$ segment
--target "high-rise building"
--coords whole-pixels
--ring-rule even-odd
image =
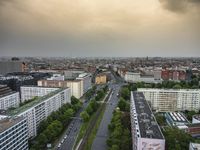
[[[165,148],[165,140],[163,135],[160,129],[152,112],[142,92],[131,92],[131,103],[130,108],[131,124],[132,140],[133,150],[142,150],[155,149],[164,150]]]
[[[28,150],[28,132],[27,121],[25,118],[21,117],[8,118],[6,117],[7,118],[2,118],[0,121],[0,150]]]

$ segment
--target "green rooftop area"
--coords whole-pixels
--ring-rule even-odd
[[[37,97],[34,101],[30,101],[30,102],[24,105],[14,109],[8,111],[8,115],[12,116],[17,115],[23,112],[36,105],[55,95],[60,92],[64,90],[64,88],[61,88],[48,94],[42,97]]]

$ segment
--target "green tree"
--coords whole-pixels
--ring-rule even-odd
[[[90,115],[92,115],[94,111],[91,104],[90,102],[86,109],[86,112]]]
[[[84,122],[87,122],[88,121],[90,117],[88,113],[85,111],[83,111],[80,115]]]
[[[182,88],[181,85],[177,84],[173,86],[173,89],[181,89]]]
[[[79,103],[79,99],[75,98],[77,97],[72,96],[71,99],[71,104],[74,105],[78,103]]]
[[[41,145],[43,148],[47,143],[47,138],[45,134],[43,133],[42,133],[38,136],[37,140],[40,146]]]
[[[126,102],[123,97],[120,97],[119,104],[118,102],[118,107],[119,107],[121,111],[125,111],[126,107]]]
[[[194,141],[192,137],[188,134],[183,131],[178,129],[179,128],[174,128],[168,127],[167,129],[166,127],[164,131],[163,131],[166,141],[166,146],[168,150],[180,149],[181,150],[188,150],[189,148],[189,143]]]
[[[111,145],[113,146],[109,149],[112,150],[119,150],[119,146],[117,145]]]
[[[121,93],[121,98],[122,96],[125,100],[129,100],[130,98],[130,92],[128,88],[127,87],[123,87],[121,90],[120,95]]]

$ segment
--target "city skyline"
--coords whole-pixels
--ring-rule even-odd
[[[200,24],[200,1],[196,0],[146,0],[136,1],[126,0],[122,2],[113,0],[105,1],[90,1],[86,0],[66,1],[63,0],[59,1],[48,0],[44,2],[40,0],[34,1],[28,0],[24,1],[14,0],[4,0],[0,2],[0,50],[1,56],[38,56],[89,57],[144,57],[149,56],[184,57],[191,56],[196,57],[200,56],[200,32],[199,28]]]

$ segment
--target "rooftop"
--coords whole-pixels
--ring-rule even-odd
[[[42,88],[50,88],[55,89],[55,87],[49,87],[43,86],[31,85],[23,85],[25,86],[21,86],[22,88],[25,87],[24,88],[29,87]]]
[[[151,110],[142,92],[133,92],[133,100],[131,100],[135,102],[135,105],[137,116],[139,126],[140,134],[142,138],[147,138],[160,139],[164,139],[164,137],[159,127]]]
[[[23,117],[18,117],[8,118],[8,117],[0,120],[0,133],[1,133],[14,125],[23,120]]]
[[[190,146],[195,150],[200,150],[200,144],[196,143],[190,143]]]
[[[11,90],[8,86],[4,85],[0,85],[0,98],[3,97],[10,95],[14,93],[18,93],[16,92]]]
[[[168,92],[192,92],[190,91],[195,92],[200,92],[200,89],[175,89],[169,88],[171,89],[163,88],[138,88],[139,91],[144,91],[142,90],[147,91],[159,91],[163,92],[161,91]]]
[[[185,123],[185,124],[189,123],[185,116],[181,113],[179,112],[166,112],[166,116],[170,118],[173,122]]]
[[[200,114],[196,114],[198,115],[193,115],[194,118],[198,120],[200,120]]]
[[[22,106],[9,111],[8,114],[8,115],[12,115],[11,116],[17,115],[23,112],[36,105],[55,95],[60,92],[64,90],[65,89],[61,88],[48,94],[42,97],[38,97],[36,100],[32,101],[31,102],[26,104]]]

